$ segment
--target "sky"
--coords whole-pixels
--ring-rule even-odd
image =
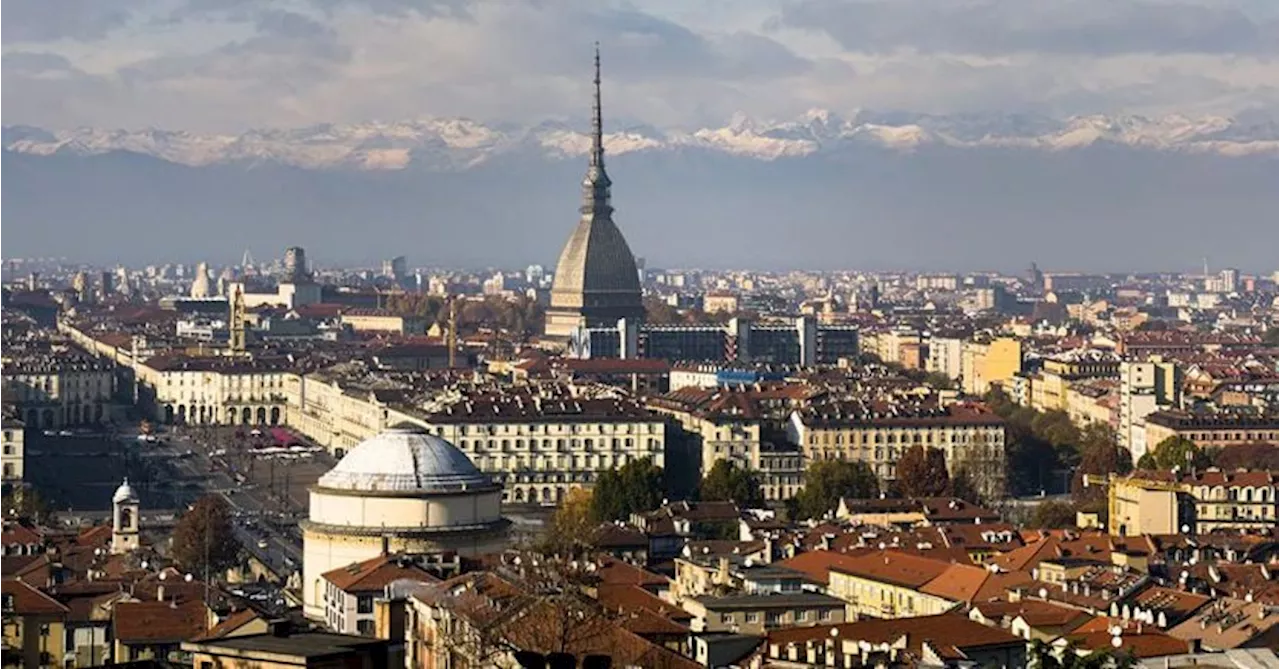
[[[3,122],[57,129],[80,127],[236,132],[252,128],[459,116],[490,122],[528,123],[581,116],[587,93],[591,43],[602,42],[608,114],[675,130],[720,125],[738,112],[759,119],[791,118],[815,107],[846,113],[862,108],[934,113],[1035,112],[1056,116],[1098,113],[1233,115],[1246,110],[1275,110],[1277,97],[1277,2],[1271,0],[472,0],[7,0],[3,4]]]

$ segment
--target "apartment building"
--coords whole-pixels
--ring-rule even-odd
[[[1023,353],[1021,342],[1017,339],[1008,337],[1000,337],[989,340],[964,341],[961,348],[961,370],[962,390],[969,395],[983,395],[994,385],[1004,385],[1022,369]]]
[[[1006,433],[1004,420],[982,406],[960,404],[942,408],[913,405],[879,405],[868,403],[845,402],[820,405],[792,413],[786,428],[788,439],[798,446],[807,460],[842,460],[866,462],[881,479],[888,481],[896,479],[896,464],[906,450],[915,445],[942,449],[952,473],[964,468],[972,475],[985,498],[996,498],[1003,495],[1006,477],[1005,454]]]
[[[1277,521],[1277,503],[1280,493],[1275,473],[1261,471],[1226,472],[1211,468],[1203,472],[1138,472],[1126,477],[1113,476],[1109,482],[1109,532],[1115,536],[1162,535],[1193,533],[1201,534],[1222,530],[1246,532],[1274,531]]]
[[[1128,449],[1135,461],[1156,444],[1146,442],[1146,418],[1157,411],[1178,406],[1181,400],[1182,372],[1177,364],[1156,356],[1143,361],[1122,361],[1118,370],[1120,379],[1119,396],[1118,434],[1120,445]]]
[[[3,421],[3,436],[2,443],[3,453],[0,459],[3,475],[0,483],[7,487],[21,482],[25,475],[25,426],[21,421],[6,417]]]
[[[1150,414],[1145,417],[1144,435],[1147,448],[1151,449],[1167,438],[1180,437],[1188,439],[1201,448],[1227,448],[1238,445],[1253,443],[1280,444],[1280,425],[1275,414],[1241,413],[1228,413],[1224,412],[1200,414],[1177,410],[1162,410]]]
[[[29,428],[42,429],[99,423],[111,415],[115,389],[115,367],[110,362],[96,358],[69,346],[40,343],[29,347],[21,344],[6,345],[2,368],[4,391],[19,417]]]

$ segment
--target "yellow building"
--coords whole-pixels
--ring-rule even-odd
[[[1116,536],[1161,535],[1185,533],[1206,533],[1218,530],[1249,531],[1272,531],[1277,523],[1277,500],[1280,496],[1276,474],[1263,471],[1224,472],[1214,468],[1204,472],[1175,474],[1167,472],[1139,472],[1127,477],[1112,477],[1109,483],[1109,533]]]
[[[63,668],[66,631],[65,622],[69,613],[68,608],[40,590],[20,580],[6,578],[0,588],[0,595],[3,618],[4,667],[22,667]]]
[[[737,295],[730,293],[707,293],[703,299],[703,311],[709,314],[720,312],[734,314],[739,311],[739,299]]]
[[[940,614],[956,608],[963,600],[943,591],[940,587],[931,588],[930,583],[942,584],[941,578],[952,568],[961,566],[911,554],[892,551],[880,551],[860,556],[830,568],[828,592],[846,603],[846,617],[901,618]],[[977,567],[968,567],[976,576],[985,570]]]
[[[140,404],[150,407],[156,419],[166,423],[210,425],[279,425],[284,423],[287,400],[285,390],[286,379],[292,375],[293,362],[286,357],[254,359],[206,356],[200,357],[177,354],[165,354],[152,357],[134,366]]]
[[[999,337],[988,341],[968,341],[963,344],[961,350],[961,366],[962,388],[966,393],[973,395],[983,395],[995,384],[1005,384],[1022,369],[1022,345],[1018,339],[1007,337]]]

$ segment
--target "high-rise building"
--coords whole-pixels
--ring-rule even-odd
[[[564,247],[557,264],[546,321],[546,335],[549,339],[567,342],[573,332],[582,327],[614,327],[622,318],[639,322],[645,315],[635,259],[624,237],[612,219],[611,182],[605,170],[601,105],[599,52],[597,47],[595,65],[592,141],[588,170],[584,179],[580,221]]]
[[[305,250],[300,247],[290,247],[286,249],[284,261],[285,269],[282,283],[302,284],[311,282],[311,276],[308,271]]]
[[[398,256],[393,258],[383,261],[382,268],[382,275],[397,282],[402,281],[407,275],[407,262],[405,256]]]

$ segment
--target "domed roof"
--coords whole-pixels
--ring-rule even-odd
[[[138,497],[130,485],[126,477],[113,495],[113,503],[119,503],[129,501],[137,501]]]
[[[450,492],[490,486],[491,482],[456,446],[415,426],[401,424],[360,443],[345,455],[335,467],[319,479],[318,486],[331,489],[376,492]]]

